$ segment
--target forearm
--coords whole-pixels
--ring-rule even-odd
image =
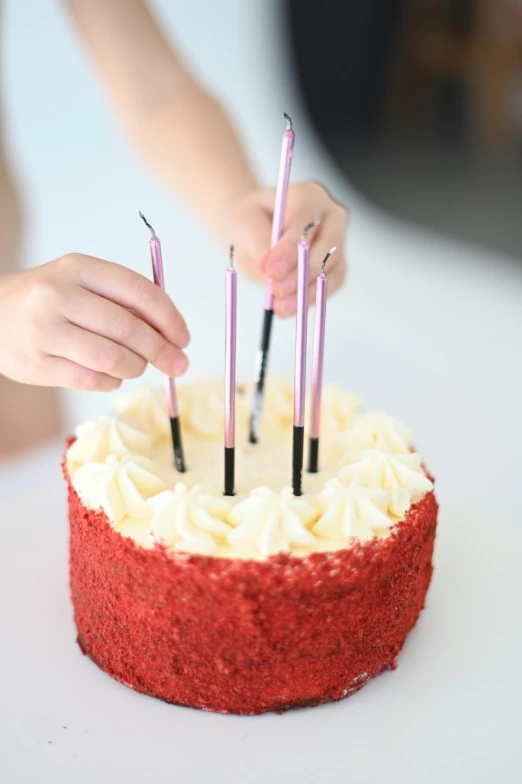
[[[202,217],[212,231],[225,242],[230,240],[222,234],[226,231],[225,220],[228,207],[233,200],[241,194],[258,187],[232,127],[219,104],[196,85],[192,84],[168,95],[149,112],[133,118],[127,118],[126,125],[144,157],[163,179],[190,208]]]
[[[223,239],[223,217],[228,205],[237,196],[256,187],[256,181],[232,126],[220,105],[199,86],[165,39],[143,0],[65,0],[92,54],[115,107],[130,135],[147,161],[184,202],[205,220],[211,229]]]

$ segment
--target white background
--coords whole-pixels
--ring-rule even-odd
[[[274,183],[284,110],[292,114],[297,135],[292,177],[320,179],[353,210],[349,244],[352,270],[348,286],[329,304],[326,376],[358,391],[368,405],[387,409],[409,424],[437,482],[441,511],[435,575],[426,610],[400,658],[399,670],[382,676],[344,703],[284,715],[253,718],[224,717],[170,707],[136,694],[109,679],[81,656],[75,644],[67,592],[65,503],[58,468],[59,445],[13,463],[0,477],[1,502],[0,593],[0,780],[8,782],[128,782],[200,780],[262,782],[271,774],[275,780],[385,782],[513,782],[521,780],[522,642],[520,602],[522,535],[517,497],[522,466],[522,268],[520,263],[404,225],[378,212],[349,187],[311,133],[291,84],[274,6],[261,0],[180,1],[156,3],[163,21],[209,86],[221,95],[241,129],[263,183]],[[5,101],[11,150],[23,181],[29,218],[26,264],[36,264],[73,250],[105,257],[149,274],[148,239],[136,211],[143,209],[163,239],[168,288],[187,317],[194,338],[190,353],[193,374],[222,373],[224,255],[200,226],[153,181],[133,153],[115,121],[59,3],[48,0],[6,3]],[[261,324],[262,291],[240,281],[239,375],[250,375]],[[293,322],[276,324],[271,365],[274,370],[292,370]],[[107,397],[67,394],[69,426],[108,407]]]

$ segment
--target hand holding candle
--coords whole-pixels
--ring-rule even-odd
[[[324,354],[324,348],[328,279],[325,273],[326,264],[329,258],[336,248],[332,247],[324,257],[321,273],[317,278],[316,285],[316,298],[315,315],[311,396],[312,396],[310,424],[309,451],[309,458],[308,471],[313,474],[318,472],[319,437],[320,431],[320,415]]]
[[[165,386],[171,429],[173,444],[175,466],[180,473],[186,471],[183,449],[178,406],[174,381],[171,376],[165,376]],[[144,215],[140,212],[140,216],[151,232],[150,246],[154,283],[163,290],[165,290],[164,276],[162,260],[161,244],[153,228],[147,221]]]
[[[235,495],[235,402],[236,380],[236,344],[237,322],[237,275],[234,265],[234,246],[230,245],[230,267],[226,270],[225,341],[225,443],[224,458],[225,462],[224,481],[224,495],[231,496]]]

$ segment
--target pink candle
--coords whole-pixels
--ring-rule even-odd
[[[237,275],[234,265],[234,246],[230,245],[230,266],[226,271],[226,304],[225,327],[225,431],[224,435],[225,445],[225,495],[234,495],[235,453],[235,402],[236,380],[236,347],[237,325]]]
[[[323,261],[321,272],[317,278],[316,287],[316,295],[312,374],[310,431],[308,471],[315,474],[318,470],[318,459],[320,424],[320,416],[323,370],[326,311],[328,280],[325,274],[325,268],[327,260],[336,249],[334,246],[326,255]]]
[[[305,406],[306,372],[307,328],[308,302],[309,254],[310,248],[306,236],[308,231],[319,223],[314,221],[306,226],[303,232],[302,238],[297,247],[298,255],[297,278],[297,303],[296,326],[294,379],[293,462],[292,478],[294,495],[302,495],[302,476],[304,441],[304,424]]]
[[[158,237],[154,236],[150,240],[150,244],[154,283],[165,291],[164,277],[162,261],[161,243]],[[169,417],[173,418],[179,416],[179,412],[174,380],[171,376],[165,376],[165,387],[168,407]]]
[[[306,384],[306,355],[307,333],[307,300],[308,288],[309,246],[303,239],[298,245],[297,280],[297,302],[294,373],[294,427],[304,427],[305,394]]]
[[[275,198],[271,238],[271,249],[275,246],[281,237],[283,230],[287,196],[295,136],[293,131],[291,118],[287,114],[283,114],[286,120],[287,126],[282,138],[282,142],[278,178]],[[270,278],[267,282],[265,301],[265,310],[272,310],[272,284]]]
[[[256,366],[254,384],[254,396],[253,400],[249,439],[251,443],[258,443],[264,396],[264,387],[272,329],[273,311],[272,281],[268,279],[266,289],[261,344],[256,359]],[[285,114],[287,128],[283,135],[279,171],[275,199],[271,239],[271,249],[275,246],[280,239],[283,229],[287,195],[295,136],[293,131],[291,118]]]
[[[186,470],[181,439],[181,434],[179,420],[179,411],[174,379],[169,376],[165,375],[165,387],[169,417],[171,422],[171,426],[176,467],[181,473]],[[162,260],[162,253],[160,240],[157,236],[153,228],[148,222],[141,211],[140,216],[151,233],[150,246],[154,283],[163,290],[165,290],[164,274]]]

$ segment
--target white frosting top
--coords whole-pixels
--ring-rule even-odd
[[[87,508],[102,509],[118,532],[144,547],[164,546],[168,549],[228,557],[265,558],[284,549],[298,555],[350,546],[354,541],[386,536],[414,503],[433,488],[423,468],[420,455],[411,451],[412,436],[397,420],[380,412],[359,413],[358,398],[336,387],[324,387],[321,411],[320,473],[303,475],[304,496],[294,497],[288,483],[290,478],[293,410],[293,384],[275,376],[267,386],[260,443],[252,446],[247,440],[252,385],[239,385],[236,404],[236,497],[223,497],[223,382],[216,381],[193,382],[178,388],[181,423],[188,471],[180,475],[173,466],[170,424],[163,391],[144,387],[117,399],[118,416],[88,422],[78,428],[76,440],[67,452],[67,467],[74,487]]]
[[[178,389],[178,400],[180,408],[180,416],[184,430],[202,438],[214,439],[222,438],[224,427],[224,386],[223,381],[214,379],[203,383],[196,381],[184,385],[180,385]],[[244,392],[240,388],[236,397],[236,426],[239,431],[245,427],[248,420],[248,401]]]
[[[213,380],[195,381],[178,386],[178,401],[184,430],[204,439],[222,439],[224,426],[224,385],[222,380],[212,379]],[[265,437],[280,432],[282,428],[291,427],[293,420],[293,384],[285,378],[274,376],[268,379],[265,389],[265,403],[261,426],[261,435]],[[236,386],[236,423],[237,439],[246,438],[250,421],[251,411],[252,383],[243,383]]]

